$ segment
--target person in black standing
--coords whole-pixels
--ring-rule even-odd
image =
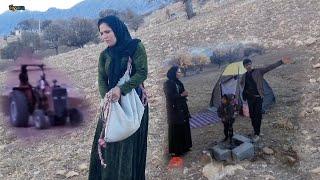
[[[169,129],[168,133],[169,143],[169,153],[175,156],[181,155],[190,150],[192,146],[189,118],[191,117],[188,109],[187,100],[188,92],[184,89],[184,85],[182,83],[179,79],[181,76],[181,70],[178,66],[174,66],[169,69],[167,74],[168,80],[164,84],[164,91],[166,98],[166,102],[167,114]]]
[[[244,59],[243,61],[243,65],[247,71],[242,77],[240,83],[243,88],[243,90],[242,95],[244,100],[248,102],[250,118],[251,118],[252,125],[254,130],[254,134],[253,141],[256,142],[260,139],[260,132],[262,116],[262,106],[264,94],[263,83],[263,75],[268,72],[278,67],[283,64],[287,64],[291,63],[291,59],[288,57],[283,57],[283,58],[275,63],[265,67],[261,68],[255,68],[257,69],[252,68],[252,61],[249,59]]]

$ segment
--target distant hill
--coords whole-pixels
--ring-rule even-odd
[[[173,2],[173,0],[107,0],[109,1],[103,0],[85,0],[68,9],[64,9],[50,8],[46,12],[32,11],[24,11],[14,12],[7,11],[0,15],[0,35],[4,35],[9,33],[16,25],[18,23],[23,20],[32,18],[41,20],[46,19],[65,19],[73,17],[97,18],[100,11],[104,9],[108,9],[123,10],[130,9],[140,14],[143,14],[154,10]]]

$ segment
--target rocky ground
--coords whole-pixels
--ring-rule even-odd
[[[149,76],[146,83],[150,98],[150,115],[147,164],[146,172],[148,179],[284,179],[317,179],[319,175],[319,145],[320,141],[319,132],[319,85],[320,69],[315,69],[311,66],[320,62],[320,57],[318,53],[320,49],[320,3],[316,0],[293,0],[289,2],[284,0],[228,0],[220,1],[212,0],[202,6],[194,3],[197,15],[190,20],[186,20],[183,6],[180,2],[167,7],[178,16],[170,20],[165,17],[165,9],[159,10],[147,17],[143,28],[139,29],[134,35],[141,38],[146,47],[149,60]],[[212,125],[204,128],[193,130],[193,150],[185,156],[185,168],[167,170],[168,157],[166,155],[166,120],[162,90],[162,83],[165,79],[166,58],[180,51],[195,47],[215,48],[216,46],[223,47],[225,43],[231,44],[248,43],[258,43],[267,50],[265,55],[257,59],[257,65],[267,64],[277,57],[288,54],[294,55],[294,64],[279,68],[266,76],[275,91],[278,101],[273,109],[264,118],[261,148],[268,147],[273,150],[272,155],[266,155],[262,149],[252,161],[244,161],[235,166],[214,162],[208,166],[209,159],[201,153],[217,140],[221,138],[221,124]],[[105,45],[101,44],[79,49],[45,59],[45,62],[59,69],[64,69],[75,83],[78,88],[84,89],[86,100],[90,106],[89,111],[90,117],[79,127],[62,135],[52,134],[44,137],[26,138],[17,138],[12,129],[6,123],[8,118],[1,114],[0,127],[0,178],[7,179],[86,179],[88,174],[88,165],[91,145],[96,124],[96,116],[99,99],[97,87],[97,63],[98,55]],[[235,123],[235,129],[245,134],[251,132],[249,119],[240,119]],[[2,67],[0,75],[1,88],[6,77],[6,71]],[[186,83],[191,92],[192,86],[191,79],[197,80],[194,75],[190,80],[186,79]],[[204,107],[199,108],[193,106],[193,113]],[[205,76],[205,72],[197,77]],[[211,94],[211,87],[207,87]],[[193,102],[192,96],[189,103]]]
[[[269,64],[281,58],[281,56],[288,55],[294,59],[294,64],[286,65],[268,73],[265,77],[272,87],[276,96],[277,102],[264,116],[262,127],[262,139],[260,143],[256,144],[256,154],[253,159],[240,162],[235,165],[229,163],[218,162],[214,160],[212,164],[208,165],[208,160],[203,152],[207,150],[223,138],[223,128],[222,123],[214,124],[204,128],[192,129],[192,135],[194,144],[191,152],[184,156],[185,164],[185,169],[177,170],[176,173],[181,173],[183,177],[196,179],[203,178],[203,176],[213,179],[268,179],[310,179],[313,175],[301,170],[299,164],[303,161],[299,152],[300,142],[296,135],[302,132],[307,133],[301,128],[299,115],[301,108],[300,100],[303,93],[304,82],[308,82],[305,75],[304,61],[313,56],[302,50],[275,49],[269,50],[262,56],[256,56],[252,58],[256,67]],[[210,101],[211,94],[214,84],[219,77],[223,68],[219,69],[217,68],[209,68],[205,73],[182,79],[186,87],[190,94],[188,103],[191,112],[195,113],[207,108]],[[235,132],[248,136],[252,131],[251,123],[249,118],[237,117],[234,127]],[[319,158],[318,149],[313,149],[314,153],[312,157],[316,159]],[[318,161],[314,160],[309,164],[313,167],[318,166]]]

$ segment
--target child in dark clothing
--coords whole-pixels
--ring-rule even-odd
[[[227,141],[229,137],[230,138],[230,142],[233,135],[233,131],[232,124],[233,124],[235,120],[234,115],[234,107],[231,102],[232,102],[232,95],[228,95],[224,94],[222,97],[222,101],[220,106],[217,111],[218,115],[221,119],[224,125],[224,133],[225,137],[223,141]]]

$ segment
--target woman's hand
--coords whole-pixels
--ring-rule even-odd
[[[282,60],[283,64],[291,64],[292,62],[291,58],[287,56],[283,57],[282,56]]]
[[[101,137],[98,141],[99,145],[103,147],[104,149],[106,146],[106,141],[102,138]]]
[[[120,99],[121,95],[121,91],[119,87],[117,86],[113,88],[112,91],[112,101],[115,102],[116,102]]]
[[[186,91],[184,91],[181,95],[182,96],[186,96],[184,97],[188,96],[188,92]]]

